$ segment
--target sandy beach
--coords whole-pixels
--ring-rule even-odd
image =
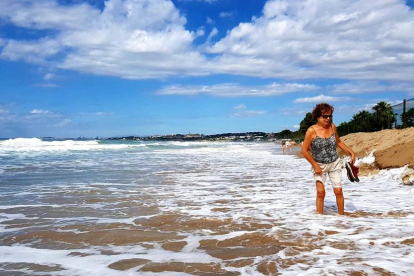
[[[408,165],[409,167],[414,168],[414,127],[400,130],[394,129],[390,129],[369,133],[352,133],[341,138],[345,143],[353,149],[357,157],[357,158],[368,156],[372,151],[375,158],[375,166],[380,169],[396,168]]]
[[[108,143],[63,141],[47,142],[36,140],[24,140],[18,145],[0,145],[1,166],[0,195],[0,274],[5,275],[227,275],[409,275],[414,273],[413,267],[414,261],[412,223],[414,216],[414,201],[412,187],[400,184],[401,168],[381,170],[377,175],[361,178],[361,183],[350,183],[343,172],[346,216],[338,216],[333,190],[328,182],[324,216],[315,213],[315,189],[309,163],[293,154],[282,154],[280,146],[272,143],[188,143],[172,142],[166,143],[112,142]]]

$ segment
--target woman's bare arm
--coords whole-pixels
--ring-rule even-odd
[[[352,164],[353,163],[355,163],[355,154],[340,138],[337,132],[337,129],[335,125],[333,124],[332,123],[335,134],[337,142],[337,146],[343,150],[344,151],[348,153],[351,157]]]
[[[313,167],[316,174],[322,174],[322,170],[315,160],[313,158],[309,152],[310,146],[311,148],[311,143],[313,138],[314,132],[309,128],[306,133],[305,136],[305,138],[302,146],[302,150],[301,152],[306,159]]]

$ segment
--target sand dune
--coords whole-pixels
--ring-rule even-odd
[[[368,155],[374,150],[375,162],[375,166],[380,169],[395,168],[407,165],[412,168],[414,168],[414,127],[413,127],[401,130],[390,129],[369,133],[353,133],[340,138],[341,140],[354,151],[357,157],[363,157]]]

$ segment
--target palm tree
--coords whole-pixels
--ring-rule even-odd
[[[363,110],[353,116],[351,122],[354,126],[354,131],[361,132],[366,132],[371,131],[372,127],[372,114],[369,112],[365,110]]]
[[[379,127],[380,126],[381,126],[381,130],[383,130],[385,125],[389,127],[390,127],[392,121],[394,117],[394,114],[392,106],[388,103],[382,101],[378,103],[372,108],[375,111],[374,118]]]

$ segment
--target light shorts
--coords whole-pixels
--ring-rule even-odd
[[[320,175],[315,174],[312,166],[312,172],[314,173],[314,177],[315,181],[319,181],[324,185],[325,185],[326,179],[326,174],[328,174],[330,179],[332,183],[333,188],[341,188],[341,179],[343,164],[343,163],[340,157],[337,160],[331,163],[326,164],[320,163],[318,163],[322,170],[322,174]]]

